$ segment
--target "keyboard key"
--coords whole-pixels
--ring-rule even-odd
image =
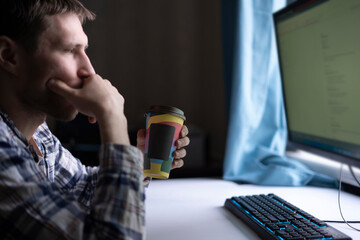
[[[317,225],[321,227],[327,226],[328,225],[324,222],[316,218],[314,218],[310,221]]]
[[[309,239],[321,239],[325,237],[321,235],[320,235],[312,235],[307,238]]]

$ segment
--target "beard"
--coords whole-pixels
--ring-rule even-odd
[[[56,98],[52,98],[48,103],[49,104],[44,104],[43,109],[46,114],[57,120],[64,121],[70,121],[74,119],[78,114],[79,113],[77,109],[68,101],[63,97],[58,95]]]
[[[68,100],[61,96],[48,90],[37,93],[31,93],[27,91],[22,94],[22,101],[26,107],[27,110],[32,112],[36,114],[49,116],[57,120],[64,121],[69,121],[74,120],[78,113],[79,113],[75,106],[71,104]]]

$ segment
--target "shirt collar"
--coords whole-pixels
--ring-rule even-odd
[[[14,133],[25,145],[26,146],[30,145],[29,144],[26,138],[18,129],[15,125],[13,121],[11,120],[9,116],[0,109],[0,116],[2,119],[7,125]]]

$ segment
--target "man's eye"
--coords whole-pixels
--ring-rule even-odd
[[[73,53],[74,51],[74,49],[65,49],[64,52],[69,53]]]

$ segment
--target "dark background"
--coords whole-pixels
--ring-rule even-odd
[[[224,83],[222,69],[220,0],[154,0],[150,1],[130,0],[83,0],[84,5],[97,14],[96,21],[85,23],[84,28],[89,38],[89,45],[88,54],[97,73],[103,77],[109,79],[125,98],[125,113],[128,119],[130,136],[133,144],[136,144],[136,130],[145,127],[144,113],[150,106],[155,104],[175,106],[183,110],[187,118],[186,123],[190,130],[191,145],[187,148],[188,154],[183,168],[172,172],[170,177],[207,176],[221,175],[226,139],[226,110],[224,92]],[[69,149],[86,164],[93,165],[97,164],[97,150],[99,142],[97,126],[90,126],[84,117],[80,117],[70,124],[55,123],[55,133]]]

